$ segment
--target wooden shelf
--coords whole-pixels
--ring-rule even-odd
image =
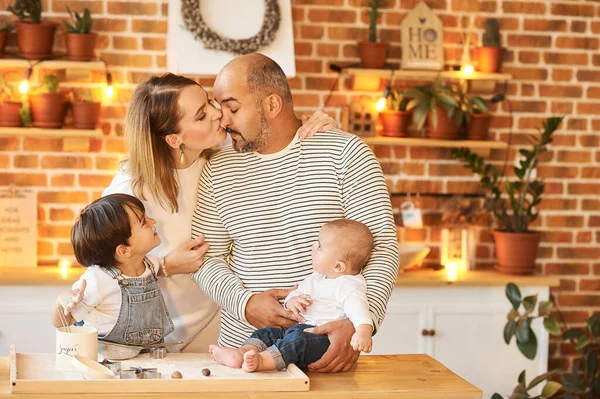
[[[60,69],[74,69],[97,70],[104,70],[105,66],[103,62],[99,61],[90,61],[86,62],[63,60],[47,60],[39,62],[33,59],[30,64],[29,60],[19,59],[0,59],[0,69],[13,68],[20,68],[24,69],[29,68],[31,64],[35,64],[33,68]]]
[[[361,137],[367,144],[374,145],[410,146],[433,147],[456,148],[466,148],[486,150],[495,149],[505,149],[509,146],[506,142],[488,141],[464,140],[446,140],[423,138],[406,138],[384,137]]]
[[[99,138],[103,137],[103,132],[99,129],[74,129],[70,128],[58,129],[50,129],[22,127],[0,127],[0,136],[25,136],[48,137],[76,137]]]
[[[473,80],[496,81],[504,81],[512,79],[512,75],[507,73],[492,73],[474,72],[472,75],[466,76],[460,71],[435,71],[388,69],[351,68],[347,68],[342,71],[343,74],[352,75],[363,75],[376,76],[389,78],[393,70],[394,74],[394,79],[415,80],[429,80],[433,81],[439,74],[443,78],[461,80],[459,79]]]

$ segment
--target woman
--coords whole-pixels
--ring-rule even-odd
[[[227,136],[220,123],[221,112],[202,87],[194,81],[184,77],[168,73],[160,77],[153,77],[138,86],[134,94],[125,119],[124,128],[129,145],[129,154],[120,171],[103,194],[124,193],[133,195],[143,201],[148,216],[156,220],[156,229],[162,241],[160,246],[152,250],[149,254],[162,259],[177,247],[189,250],[188,256],[192,261],[178,266],[165,264],[162,272],[170,277],[158,279],[175,328],[169,340],[184,341],[184,352],[207,352],[208,344],[217,341],[220,325],[220,308],[200,290],[190,274],[198,270],[202,263],[208,244],[198,241],[190,242],[192,214],[196,205],[198,179],[211,149],[222,144]],[[322,112],[317,112],[309,119],[303,118],[303,125],[297,133],[302,138],[314,135],[319,130],[326,130],[337,127],[335,121]]]

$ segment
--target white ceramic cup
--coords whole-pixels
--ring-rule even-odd
[[[77,371],[73,365],[72,360],[74,355],[80,355],[97,361],[98,353],[98,332],[96,328],[86,327],[70,326],[70,334],[65,327],[57,328],[56,335],[56,369],[63,371]]]

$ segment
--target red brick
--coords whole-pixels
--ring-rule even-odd
[[[308,13],[308,18],[311,22],[322,23],[339,23],[352,24],[357,22],[357,15],[356,11],[350,10],[336,9],[310,9]]]
[[[545,3],[541,2],[534,2],[526,1],[528,2],[518,1],[503,1],[502,6],[504,13],[530,14],[538,14],[542,15],[546,13],[546,7]]]
[[[587,65],[589,60],[588,59],[588,55],[585,53],[560,53],[550,52],[544,54],[544,59],[547,64],[570,65]]]
[[[39,156],[35,155],[15,155],[13,160],[13,164],[15,168],[38,168],[39,164]]]
[[[594,5],[573,4],[559,3],[557,4],[552,4],[551,8],[551,12],[553,15],[564,16],[589,17],[594,17]]]
[[[542,201],[539,205],[538,208],[542,210],[556,210],[575,209],[577,206],[577,200],[575,199],[551,198],[543,197]]]
[[[167,34],[167,20],[135,19],[132,19],[132,32],[137,33]]]
[[[23,144],[23,151],[48,152],[58,152],[62,151],[63,147],[63,140],[54,138],[43,138],[39,139],[30,137],[25,137]]]
[[[329,26],[328,25],[327,30],[329,39],[334,40],[349,40],[358,41],[358,42],[367,40],[368,31],[364,28],[347,27]],[[399,30],[397,30],[397,31],[399,35]]]
[[[113,36],[112,41],[114,49],[121,50],[135,50],[139,49],[138,38],[134,37],[120,36]]]
[[[550,263],[546,265],[545,270],[546,274],[551,275],[585,275],[590,273],[590,269],[588,264],[576,263]]]
[[[590,183],[568,183],[568,193],[574,195],[587,195],[596,194],[600,192],[600,183],[596,184]]]
[[[578,98],[582,97],[583,92],[581,86],[572,86],[550,85],[539,85],[539,92],[540,96],[545,97],[567,97]]]
[[[523,26],[524,30],[548,32],[565,32],[567,29],[567,25],[566,21],[562,20],[535,19],[525,19]],[[522,4],[528,4],[527,2]]]
[[[520,68],[512,67],[503,67],[504,72],[512,74],[515,80],[546,80],[548,76],[548,69],[544,68],[526,68],[518,67]]]
[[[91,159],[88,157],[66,156],[44,156],[42,159],[42,168],[49,169],[87,169],[91,168]]]
[[[38,203],[51,204],[55,203],[58,204],[87,204],[89,201],[89,193],[82,191],[56,191],[44,192],[40,191],[38,194]]]
[[[591,231],[582,231],[577,233],[576,242],[579,243],[591,243],[593,238],[593,235]]]
[[[581,177],[583,178],[600,179],[600,167],[584,167],[583,169],[582,167]]]
[[[572,306],[576,307],[595,306],[595,307],[600,306],[600,295],[587,294],[583,295],[577,295],[561,294],[558,300],[559,306]]]
[[[432,163],[428,165],[428,175],[437,177],[440,176],[473,176],[473,172],[466,168],[461,164],[434,164]]]
[[[19,150],[20,145],[20,141],[18,137],[0,137],[0,151],[15,151]]]
[[[405,162],[403,163],[402,172],[405,174],[411,176],[421,176],[425,174],[425,165],[420,163],[410,162]]]
[[[75,217],[75,216],[74,212],[70,209],[50,209],[50,220],[55,221],[74,221]]]
[[[142,47],[144,50],[161,51],[166,51],[166,39],[164,38],[142,37]]]
[[[126,31],[127,27],[127,19],[122,19],[96,18],[93,23],[93,27],[94,31],[99,32],[122,32]]]
[[[124,15],[156,15],[158,12],[158,8],[156,3],[149,3],[126,1],[128,2],[118,1],[119,2],[113,1],[107,3],[107,9],[109,14]]]
[[[571,232],[563,231],[550,231],[542,233],[542,241],[548,243],[573,243],[573,236]]]
[[[556,158],[558,162],[569,162],[574,163],[591,162],[591,151],[576,151],[570,150],[568,151],[558,151],[557,154],[557,158]]]
[[[525,112],[538,113],[542,113],[546,112],[547,108],[546,102],[542,101],[512,101],[512,108],[513,112]],[[503,108],[506,111],[508,111],[508,105],[506,102]]]
[[[552,40],[552,36],[540,35],[520,35],[512,34],[508,36],[508,45],[512,47],[539,47],[546,48],[551,46]]]
[[[597,216],[593,215],[589,217],[588,224],[589,227],[600,227],[600,216]]]
[[[595,99],[600,98],[600,87],[589,87],[587,91],[587,97],[590,98]]]
[[[597,38],[568,37],[558,37],[556,41],[556,48],[565,48],[576,49],[583,50],[581,49],[590,50],[595,50],[599,48],[600,42]]]
[[[586,32],[587,28],[587,21],[572,21],[571,24],[571,31],[574,32],[578,33],[582,33]]]
[[[340,46],[337,44],[332,44],[326,43],[322,44],[320,43],[318,44],[317,45],[317,55],[323,57],[338,57],[340,52]]]
[[[322,61],[318,60],[306,60],[296,59],[296,66],[297,72],[302,73],[323,73],[323,65]]]
[[[108,65],[115,66],[130,67],[149,68],[153,66],[152,56],[147,54],[143,54],[135,53],[137,54],[107,53],[101,53],[101,56]],[[107,107],[103,107],[103,117],[107,117],[105,114],[106,108]]]
[[[584,220],[583,216],[546,216],[546,226],[551,227],[565,228],[568,227],[584,227]]]
[[[567,125],[567,129],[572,130],[587,130],[587,119],[569,118],[568,121]]]
[[[80,174],[78,180],[80,187],[97,187],[104,188],[110,185],[113,177],[112,175],[100,175],[84,174]]]
[[[442,192],[442,181],[409,180],[400,180],[395,183],[394,188],[394,192],[409,192],[413,193],[424,192]]]
[[[567,259],[598,259],[600,256],[600,247],[566,247],[564,248],[558,248],[557,251],[558,258]]]
[[[75,179],[73,174],[69,175],[53,175],[49,178],[51,179],[50,184],[53,187],[72,187],[74,184]]]
[[[47,176],[42,173],[24,173],[20,172],[14,173],[7,172],[9,173],[0,172],[0,186],[9,186],[10,184],[14,184],[17,186],[47,186]]]
[[[584,211],[590,211],[588,210],[595,211],[599,211],[600,209],[600,200],[590,199],[583,199],[582,201],[582,205],[581,209]]]
[[[568,114],[572,113],[573,109],[573,103],[567,102],[569,103],[563,102],[552,102],[551,105],[551,111],[552,113],[563,114]]]
[[[572,179],[578,177],[578,167],[550,166],[538,166],[537,171],[539,177],[548,178],[567,178]]]
[[[323,39],[324,35],[324,27],[317,25],[302,25],[300,28],[300,37],[303,39]]]
[[[573,72],[572,70],[564,69],[560,69],[554,68],[552,72],[552,80],[555,81],[570,81],[573,77]]]

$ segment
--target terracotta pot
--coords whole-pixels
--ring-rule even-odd
[[[391,137],[405,137],[410,121],[411,115],[411,111],[399,111],[387,110],[380,113],[381,118],[382,128],[381,135]]]
[[[467,124],[466,131],[466,135],[468,140],[488,140],[489,128],[491,120],[491,114],[471,114],[469,123]]]
[[[70,33],[66,33],[66,39],[67,59],[74,61],[89,61],[96,57],[94,52],[96,45],[98,35],[95,33],[86,34]]]
[[[22,123],[19,111],[20,111],[22,104],[21,102],[5,101],[0,104],[0,126],[5,127],[18,127],[22,126]]]
[[[359,56],[361,60],[361,66],[364,68],[382,68],[384,65],[387,57],[388,43],[382,42],[358,42],[359,48]]]
[[[98,102],[72,102],[73,124],[73,128],[78,129],[94,129],[97,125],[100,114],[101,108],[101,104]]]
[[[8,36],[8,30],[0,30],[0,58],[4,57],[5,48],[7,36]]]
[[[460,134],[460,130],[457,124],[455,119],[450,119],[448,116],[448,111],[441,106],[436,107],[437,111],[437,128],[434,128],[433,117],[432,111],[428,115],[428,129],[427,136],[431,138],[442,139],[458,139]]]
[[[55,31],[57,26],[55,23],[47,22],[43,22],[39,24],[28,22],[18,22],[16,24],[18,47],[20,56],[26,59],[44,59],[48,58],[52,55],[52,51]]]
[[[492,73],[500,71],[501,69],[504,52],[504,48],[498,47],[480,47],[475,49],[475,57],[478,61],[478,71]]]
[[[541,238],[541,233],[533,231],[525,233],[518,233],[495,230],[493,234],[496,246],[496,255],[498,262],[496,269],[502,272],[512,274],[531,274],[535,271],[535,267],[538,249]]]
[[[61,93],[42,93],[30,96],[30,101],[33,120],[32,126],[43,128],[61,128],[63,124],[65,116],[67,103],[63,94]]]

